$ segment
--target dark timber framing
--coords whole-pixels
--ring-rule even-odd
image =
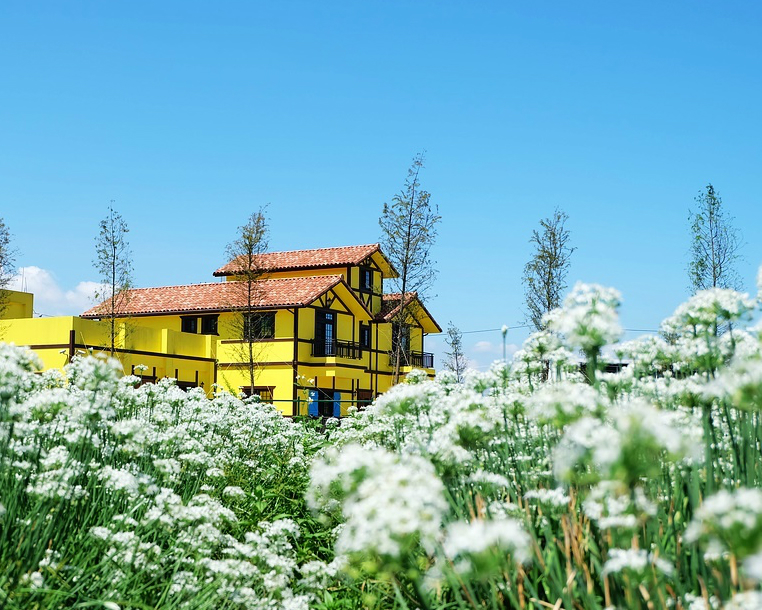
[[[397,273],[377,245],[363,249],[362,260],[357,256],[332,259],[335,263],[274,268],[264,274],[268,279],[293,278],[331,275],[331,281],[304,284],[304,288],[274,295],[269,305],[254,308],[258,313],[277,313],[279,336],[259,339],[258,344],[275,343],[270,361],[267,354],[260,354],[258,365],[265,369],[272,366],[272,381],[281,386],[290,372],[292,388],[278,387],[278,400],[286,403],[290,393],[292,401],[291,417],[304,414],[304,390],[318,388],[326,391],[341,392],[343,400],[350,396],[356,403],[361,392],[363,402],[388,387],[394,372],[389,370],[389,349],[380,349],[380,341],[387,345],[392,321],[387,310],[389,304],[384,298],[384,282]],[[191,317],[201,321],[206,316],[230,314],[241,308],[230,308],[215,301],[190,298],[180,302],[170,300],[155,303],[161,307],[191,307],[191,309],[153,311],[131,314],[134,318],[164,317],[156,324],[180,333],[183,317]],[[221,362],[212,358],[117,348],[119,353],[199,362],[199,368],[208,369],[206,363],[214,363],[214,383],[217,383],[218,371],[229,372],[232,379],[237,379],[246,362]],[[318,316],[321,311],[333,314],[333,332],[330,336],[336,346],[329,351],[316,350]],[[216,337],[211,344],[211,353],[198,345],[199,352],[211,356],[217,354],[227,360],[238,357],[231,350],[221,347],[245,343],[242,339]],[[419,345],[418,333],[420,329],[420,354],[424,354],[424,326],[430,330],[438,326],[422,304],[420,312],[432,320],[412,314],[410,321],[416,331],[415,348]],[[76,344],[73,330],[69,335],[69,343],[61,346],[47,345],[31,346],[38,349],[66,348],[70,360],[79,348],[88,349],[86,345]],[[176,366],[189,368],[183,375],[192,377],[192,365],[166,361],[167,371]],[[315,378],[314,386],[302,386],[299,379],[300,373]],[[237,274],[214,272],[217,276]],[[195,383],[199,383],[199,373],[197,369]],[[86,319],[101,319],[90,314]],[[360,347],[363,334],[367,338]]]

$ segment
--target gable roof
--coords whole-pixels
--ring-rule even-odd
[[[442,329],[421,301],[418,296],[417,292],[406,292],[404,302],[407,305],[413,303],[413,310],[409,313],[428,328],[424,327],[424,331],[428,333],[442,332]],[[387,293],[382,296],[382,305],[380,313],[376,316],[376,320],[386,322],[391,322],[400,309],[401,293]],[[415,314],[422,312],[431,324],[426,324],[426,319],[422,320]]]
[[[348,246],[265,253],[255,256],[257,268],[265,272],[340,267],[359,264],[372,255],[377,252],[385,259],[391,273],[395,273],[381,252],[379,244],[367,244],[369,245]],[[218,277],[235,275],[244,269],[244,264],[239,257],[214,271],[213,275]]]
[[[120,308],[119,315],[132,316],[230,310],[244,308],[246,301],[245,292],[242,288],[246,282],[232,281],[136,289],[128,290],[124,306]],[[338,284],[344,284],[341,276],[335,275],[259,280],[255,282],[255,302],[257,308],[277,308],[307,305]],[[99,318],[106,315],[106,301],[81,314],[82,318]]]

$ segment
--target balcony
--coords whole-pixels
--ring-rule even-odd
[[[433,353],[412,351],[402,354],[401,363],[401,367],[409,367],[427,369],[434,369],[434,357]],[[394,366],[395,362],[394,352],[389,352],[390,365]]]
[[[351,359],[362,359],[362,349],[359,343],[353,342],[333,340],[312,339],[312,346],[311,355],[315,357],[337,357]]]

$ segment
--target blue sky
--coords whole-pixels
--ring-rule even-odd
[[[377,242],[380,207],[400,189],[413,154],[426,149],[427,165],[421,178],[443,218],[434,254],[440,272],[429,307],[443,327],[450,319],[465,332],[523,323],[522,269],[531,252],[528,240],[533,228],[557,206],[568,213],[574,252],[569,279],[614,285],[624,293],[623,322],[627,328],[652,329],[687,296],[688,211],[701,187],[713,182],[746,242],[739,271],[751,291],[762,251],[756,232],[762,225],[762,78],[762,6],[751,2],[449,2],[445,1],[285,2],[3,2],[0,6],[0,135],[0,214],[12,230],[20,267],[38,267],[49,288],[42,313],[76,313],[89,282],[98,279],[91,265],[97,225],[111,199],[130,225],[136,284],[143,286],[209,281],[236,229],[255,208],[269,202],[273,250]],[[479,367],[499,356],[500,332],[466,334],[469,353]],[[521,343],[526,331],[510,332],[508,342]],[[442,343],[432,338],[428,347],[440,353]]]

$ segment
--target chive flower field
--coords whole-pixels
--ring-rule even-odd
[[[288,420],[271,406],[221,393],[209,400],[201,390],[181,391],[171,379],[141,386],[114,361],[92,357],[76,359],[62,372],[40,372],[33,352],[0,343],[0,607],[15,610],[58,608],[291,610],[372,608],[425,609],[762,609],[762,345],[752,324],[760,315],[760,298],[720,288],[697,293],[662,323],[662,334],[620,344],[617,290],[580,283],[547,319],[547,330],[530,336],[511,363],[496,362],[488,372],[469,372],[462,383],[445,371],[432,381],[417,370],[366,409],[337,421]]]

